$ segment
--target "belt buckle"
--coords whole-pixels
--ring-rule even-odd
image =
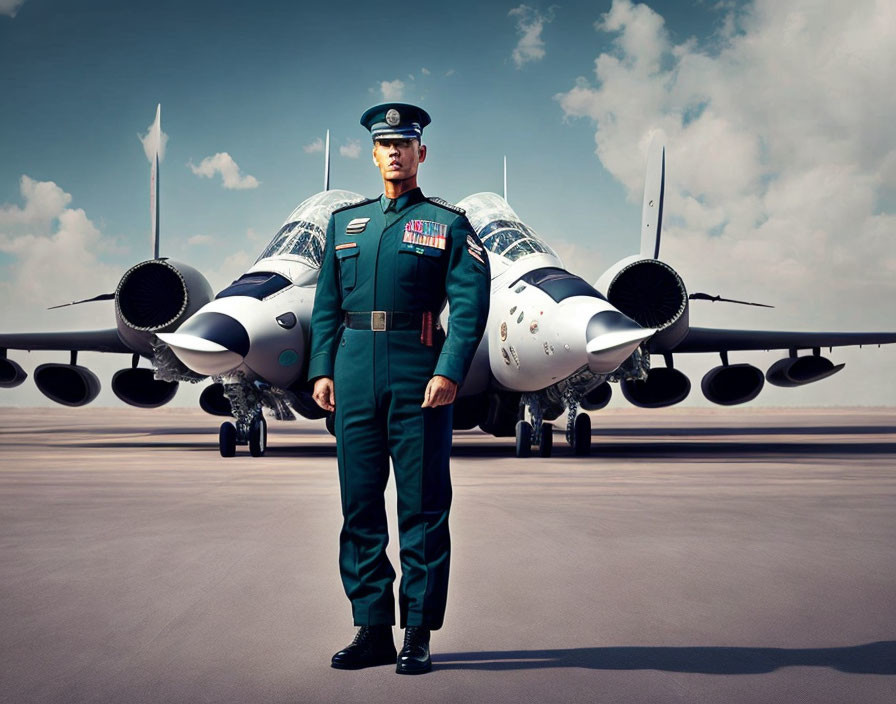
[[[371,311],[371,315],[370,326],[372,331],[386,331],[386,311]]]

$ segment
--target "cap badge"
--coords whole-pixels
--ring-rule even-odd
[[[385,120],[387,124],[391,127],[395,127],[400,123],[401,119],[399,112],[393,108],[388,110],[385,116]]]

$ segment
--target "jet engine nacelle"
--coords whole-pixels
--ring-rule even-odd
[[[702,379],[701,386],[704,396],[710,401],[717,404],[727,406],[745,403],[754,399],[763,388],[765,379],[762,371],[753,365],[743,363],[738,364],[718,366],[711,369]]]
[[[0,388],[13,388],[19,386],[27,378],[27,374],[20,365],[12,360],[5,358],[0,358]]]
[[[85,367],[72,364],[49,363],[39,365],[34,371],[34,381],[39,390],[47,397],[53,401],[62,405],[77,407],[85,405],[94,400],[100,391],[101,386],[98,377],[91,371]]]
[[[611,399],[612,395],[612,389],[609,383],[603,382],[586,394],[579,404],[581,408],[587,411],[597,411],[607,406]]]
[[[213,299],[213,290],[203,275],[188,265],[168,259],[154,259],[139,263],[127,271],[120,281],[115,293],[115,307],[118,331],[123,341],[142,354],[148,356],[152,355],[152,344],[154,333],[172,331],[204,305]]]
[[[595,285],[607,298],[614,307],[643,327],[657,330],[648,343],[649,348],[674,348],[687,334],[689,328],[688,317],[688,295],[682,279],[668,264],[656,259],[647,259],[637,255],[619,261],[604,273]]]
[[[211,415],[231,417],[233,415],[232,408],[229,400],[225,395],[222,383],[213,383],[205,388],[200,394],[199,403],[202,410]]]
[[[122,401],[132,406],[144,408],[154,408],[162,406],[172,400],[178,390],[179,384],[175,381],[166,381],[155,379],[153,370],[144,368],[129,368],[117,371],[113,376],[111,383],[114,394]]]
[[[466,430],[474,428],[487,420],[487,415],[489,406],[489,402],[484,393],[476,396],[469,396],[459,397],[455,400],[452,415],[454,429]]]
[[[624,397],[635,406],[645,408],[657,408],[669,406],[679,403],[687,397],[691,388],[691,382],[679,369],[659,367],[650,369],[646,380],[622,380],[620,384]]]
[[[520,417],[521,393],[499,391],[487,394],[485,401],[487,405],[484,419],[480,424],[480,428],[485,432],[498,437],[513,437],[515,433],[515,426]]]
[[[797,357],[789,357],[776,362],[767,370],[766,379],[771,384],[782,387],[794,387],[817,381],[830,376],[842,369],[846,364],[834,365],[829,359],[816,355],[808,355]]]

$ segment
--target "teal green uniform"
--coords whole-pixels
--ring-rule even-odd
[[[380,197],[335,211],[330,219],[311,323],[310,381],[323,376],[335,379],[335,427],[343,517],[339,561],[343,585],[352,605],[355,626],[395,624],[393,586],[396,574],[386,555],[387,522],[383,495],[392,458],[398,499],[398,522],[402,576],[399,592],[400,625],[438,629],[442,625],[447,594],[450,553],[448,518],[452,495],[449,470],[453,406],[421,408],[427,383],[436,374],[462,383],[484,329],[488,313],[490,278],[486,254],[462,210],[426,198],[418,187],[393,200]],[[343,323],[345,312],[388,311],[419,314],[430,310],[436,321],[447,297],[449,304],[447,335],[436,329],[430,347],[422,341],[420,328],[380,331],[346,328]]]

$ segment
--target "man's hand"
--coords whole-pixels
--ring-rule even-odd
[[[446,377],[440,375],[436,375],[431,378],[426,388],[422,407],[434,407],[451,404],[455,399],[457,388],[457,383]]]
[[[326,411],[331,412],[335,410],[335,405],[334,384],[333,379],[326,377],[321,377],[315,381],[312,396],[317,405]]]

